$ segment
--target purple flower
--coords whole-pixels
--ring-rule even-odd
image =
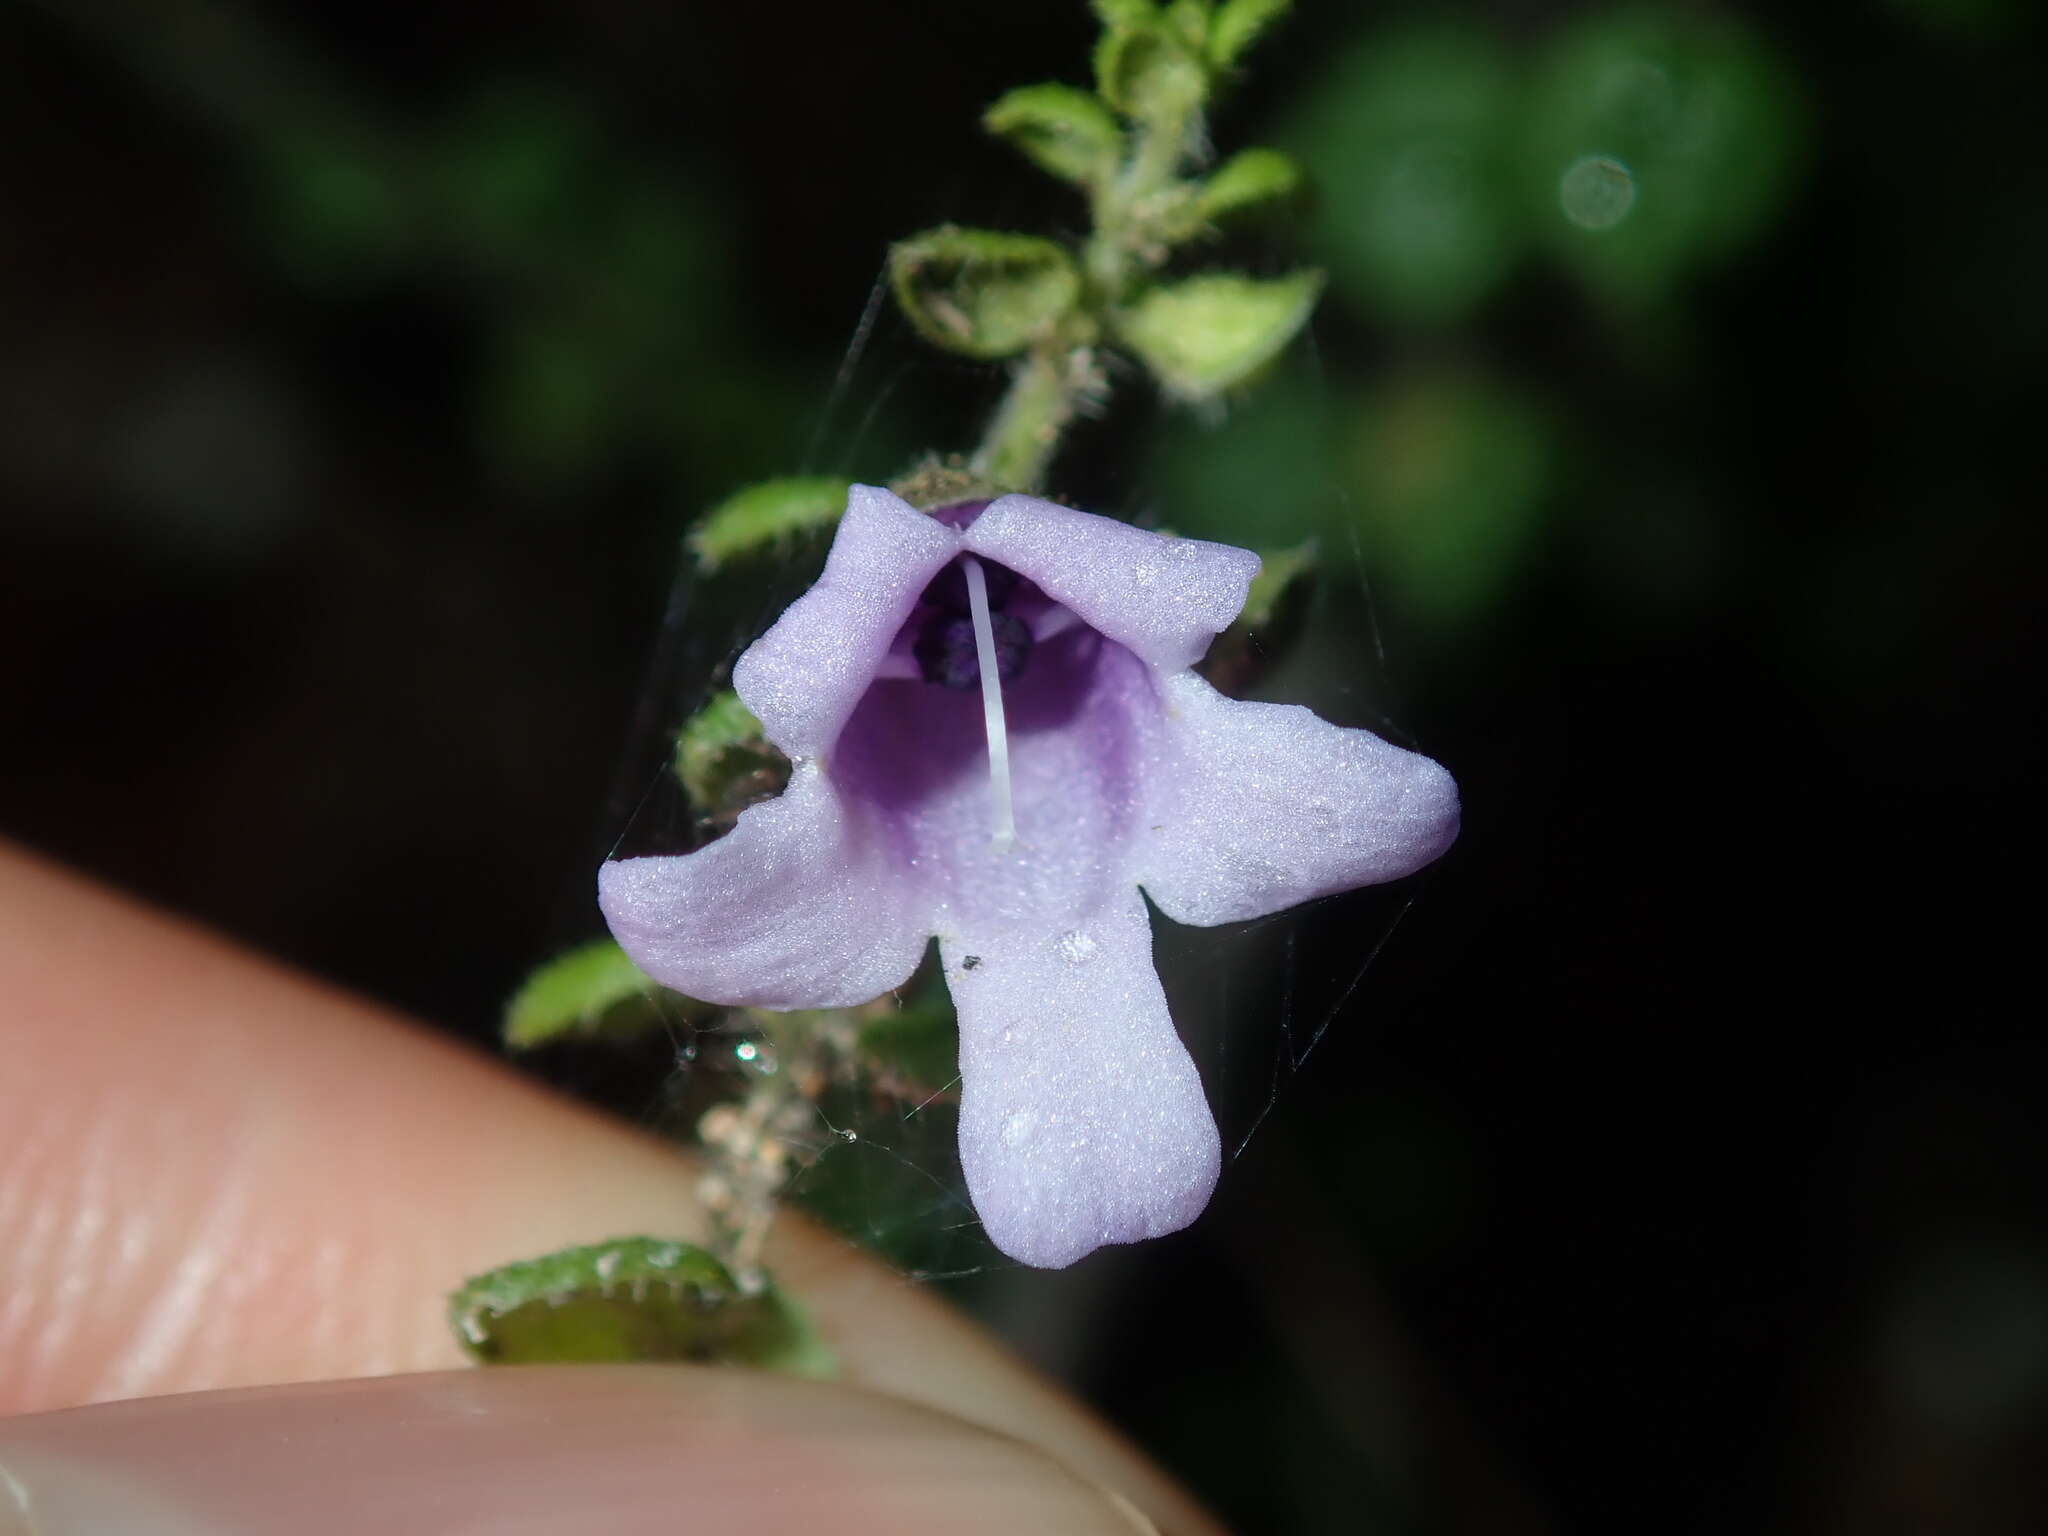
[[[996,1246],[1025,1264],[1060,1268],[1103,1244],[1154,1237],[1187,1226],[1205,1206],[1218,1175],[1219,1141],[1194,1065],[1177,1038],[1154,966],[1142,888],[1169,918],[1200,926],[1239,921],[1416,870],[1450,845],[1459,824],[1455,784],[1437,763],[1294,706],[1230,701],[1190,669],[1242,607],[1258,557],[1227,545],[1158,535],[1019,494],[926,516],[884,490],[855,486],[822,576],[735,665],[735,689],[794,767],[786,793],[743,814],[731,834],[690,855],[612,861],[600,871],[601,907],[624,950],[655,979],[705,1001],[783,1010],[857,1005],[905,983],[935,935],[961,1030],[960,1158],[977,1211]]]

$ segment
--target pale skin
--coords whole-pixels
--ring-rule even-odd
[[[0,1416],[0,1493],[0,1536],[102,1529],[155,1533],[420,1531],[1089,1532],[1216,1536],[1221,1528],[1112,1431],[935,1298],[813,1227],[786,1218],[765,1260],[817,1318],[843,1359],[843,1381],[825,1385],[703,1367],[466,1369],[442,1319],[442,1297],[468,1274],[573,1243],[637,1233],[700,1234],[690,1166],[676,1154],[393,1016],[8,848],[0,847]]]

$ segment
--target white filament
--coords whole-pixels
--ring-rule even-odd
[[[962,560],[969,599],[981,683],[990,770],[993,813],[993,842],[997,854],[1008,853],[1015,840],[1014,812],[1005,715],[985,575],[980,563],[970,555]]]

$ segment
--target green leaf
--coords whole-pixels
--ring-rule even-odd
[[[1203,57],[1163,17],[1141,28],[1108,32],[1096,48],[1095,63],[1098,91],[1104,100],[1134,120],[1166,129],[1177,128],[1199,109],[1207,95],[1209,78]]]
[[[1155,19],[1157,12],[1154,0],[1092,0],[1092,8],[1106,29],[1127,29],[1145,26]]]
[[[553,959],[533,972],[506,1006],[501,1028],[504,1045],[513,1050],[529,1050],[565,1036],[633,1032],[659,1021],[661,1014],[652,1004],[658,985],[639,970],[613,940],[592,941]]]
[[[1199,56],[1205,53],[1213,10],[1213,0],[1171,0],[1163,14],[1164,23],[1176,33],[1183,42]]]
[[[889,255],[895,295],[908,318],[926,339],[949,351],[991,360],[1016,354],[1047,333],[1078,303],[1081,279],[1068,251],[1052,241],[1019,234],[944,226],[896,243]]]
[[[705,571],[713,571],[733,558],[778,547],[799,534],[834,527],[845,506],[851,482],[841,476],[785,477],[753,485],[726,499],[702,518],[688,538],[688,545]]]
[[[780,793],[787,783],[790,766],[787,759],[765,739],[760,723],[730,689],[713,696],[685,725],[677,736],[674,768],[698,814],[716,823],[731,824],[745,808]]]
[[[1210,64],[1217,70],[1232,68],[1266,30],[1291,9],[1292,0],[1227,0],[1215,16],[1209,30],[1207,48]]]
[[[1189,402],[1208,400],[1246,381],[1277,357],[1307,320],[1322,289],[1323,277],[1319,272],[1305,271],[1268,281],[1227,273],[1200,275],[1172,285],[1154,287],[1113,318],[1118,339],[1148,366],[1168,394]]]
[[[636,1236],[570,1249],[496,1269],[468,1281],[449,1298],[449,1319],[461,1345],[484,1363],[588,1363],[672,1361],[731,1363],[805,1377],[826,1378],[836,1373],[836,1359],[804,1311],[771,1285],[749,1294],[713,1255],[691,1244]]]
[[[1094,95],[1060,84],[1041,84],[1013,89],[988,109],[982,122],[988,132],[1006,139],[1039,166],[1060,178],[1085,186],[1099,185],[1113,175],[1123,154],[1123,136],[1112,115]]]
[[[1302,173],[1295,160],[1277,150],[1254,147],[1239,152],[1210,174],[1200,187],[1194,206],[1198,216],[1205,222],[1217,222],[1236,213],[1293,196],[1302,184]]]

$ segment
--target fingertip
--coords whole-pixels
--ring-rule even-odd
[[[682,1529],[858,1533],[983,1532],[1124,1536],[1151,1528],[1127,1501],[1084,1480],[1038,1449],[897,1399],[832,1385],[706,1367],[514,1368],[193,1394],[107,1405],[0,1422],[0,1489],[9,1477],[35,1536],[118,1529],[130,1536],[235,1536],[288,1529],[305,1536],[411,1529],[480,1531],[601,1530],[621,1536]]]

